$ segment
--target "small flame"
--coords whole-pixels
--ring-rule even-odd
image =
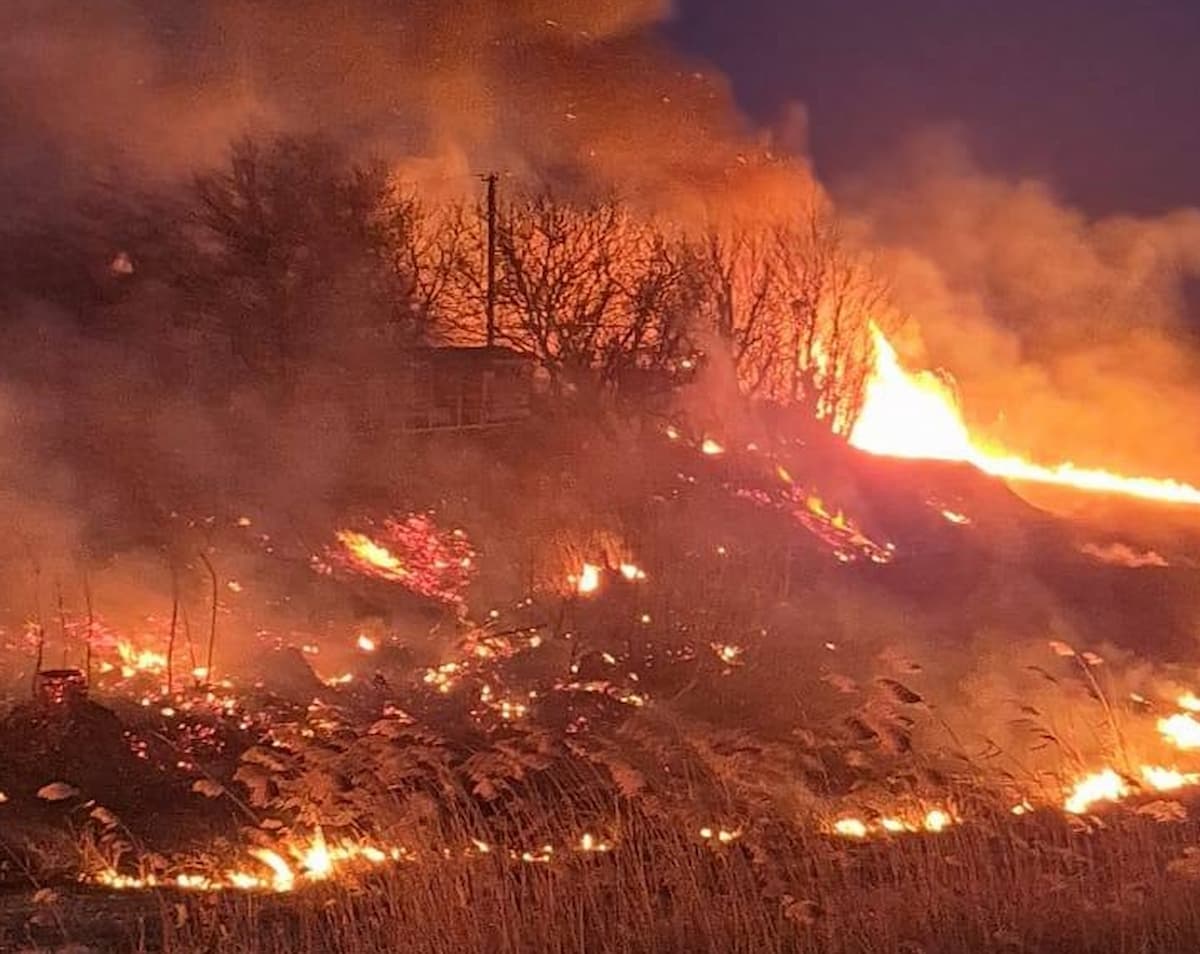
[[[270,849],[262,848],[250,849],[250,855],[270,868],[273,874],[272,881],[272,888],[278,892],[289,892],[295,887],[295,875],[290,865],[276,852]]]
[[[307,875],[316,880],[323,880],[329,877],[333,870],[333,861],[330,855],[322,830],[317,827],[312,844],[303,854],[301,861]]]
[[[1157,723],[1158,730],[1167,740],[1180,749],[1186,750],[1200,748],[1200,723],[1189,713],[1178,713],[1168,717],[1160,718]]]
[[[379,575],[387,579],[402,580],[409,574],[397,557],[389,550],[366,535],[355,531],[342,530],[337,532],[336,538],[354,558],[377,571]]]
[[[646,576],[645,572],[634,564],[626,562],[619,565],[619,570],[623,578],[631,582],[645,580]]]
[[[1064,802],[1064,809],[1071,814],[1085,814],[1096,803],[1119,801],[1129,793],[1129,787],[1118,773],[1109,768],[1085,777],[1077,782]]]
[[[156,674],[166,671],[168,661],[166,654],[153,651],[145,648],[139,649],[126,640],[122,640],[117,643],[116,648],[121,660],[121,673],[124,678],[129,678],[140,672]]]
[[[744,651],[742,647],[734,644],[724,644],[714,643],[710,645],[723,664],[732,665],[738,663]]]
[[[844,818],[836,821],[833,826],[836,833],[845,837],[860,838],[865,838],[868,834],[868,828],[865,822],[856,818]]]
[[[584,563],[579,574],[575,579],[575,585],[578,592],[585,595],[595,592],[599,588],[600,582],[600,568],[594,564],[588,563]]]
[[[1183,773],[1176,770],[1153,766],[1143,766],[1141,770],[1143,779],[1148,787],[1156,791],[1173,791],[1196,783],[1200,778],[1200,774],[1192,773]]]

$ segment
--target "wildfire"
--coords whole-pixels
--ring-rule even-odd
[[[851,434],[850,443],[867,452],[886,456],[967,462],[992,475],[1005,479],[1067,486],[1086,491],[1106,492],[1175,503],[1200,504],[1200,489],[1174,480],[1123,476],[1102,469],[1082,468],[1068,462],[1049,467],[982,446],[969,432],[952,389],[941,377],[928,371],[908,372],[901,364],[892,345],[878,328],[874,328],[875,367],[867,386],[862,413]]]

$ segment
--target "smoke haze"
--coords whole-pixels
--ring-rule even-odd
[[[659,0],[616,0],[584,5],[548,0],[389,3],[372,0],[333,4],[325,2],[95,3],[17,1],[1,12],[0,114],[9,131],[4,178],[22,193],[62,189],[104,168],[174,176],[223,158],[231,138],[243,133],[321,132],[361,149],[388,153],[429,191],[468,192],[482,171],[493,169],[533,182],[619,192],[648,202],[729,200],[731,192],[755,201],[774,195],[775,182],[793,182],[803,170],[771,160],[765,142],[738,116],[723,78],[667,52],[648,30],[670,10]]]
[[[1033,180],[1009,181],[982,169],[951,130],[917,135],[904,153],[880,162],[877,172],[846,190],[848,204],[862,216],[892,280],[899,306],[912,317],[906,342],[909,358],[953,371],[970,421],[981,433],[1008,448],[1049,464],[1063,461],[1194,481],[1200,473],[1200,440],[1189,423],[1200,409],[1196,388],[1195,316],[1188,313],[1188,291],[1200,273],[1200,211],[1185,208],[1160,217],[1115,217],[1093,220],[1060,202],[1046,184]]]

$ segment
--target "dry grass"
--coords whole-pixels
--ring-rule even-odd
[[[769,843],[763,831],[730,846],[709,849],[690,835],[650,823],[632,823],[617,850],[604,855],[578,855],[547,865],[514,863],[499,854],[414,861],[362,882],[319,885],[292,896],[221,895],[180,898],[169,893],[129,898],[141,911],[119,931],[99,928],[120,902],[111,899],[71,918],[69,902],[62,902],[66,934],[54,926],[55,944],[67,937],[101,950],[182,954],[322,954],[397,951],[419,954],[547,952],[867,952],[1064,951],[1131,952],[1188,950],[1200,940],[1200,902],[1186,865],[1177,863],[1200,831],[1194,822],[1163,823],[1126,811],[1086,830],[1052,814],[967,825],[936,835],[906,836],[889,841],[857,843],[794,834]]]

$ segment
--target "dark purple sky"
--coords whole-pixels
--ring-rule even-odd
[[[811,147],[822,177],[835,183],[915,130],[932,123],[959,122],[983,167],[1008,175],[1032,175],[1049,180],[1063,197],[1094,212],[1151,212],[1200,202],[1200,2],[1193,0],[732,0],[677,0],[676,18],[667,31],[675,46],[711,61],[729,75],[740,103],[757,119],[775,120],[789,101],[801,101],[809,108]]]

